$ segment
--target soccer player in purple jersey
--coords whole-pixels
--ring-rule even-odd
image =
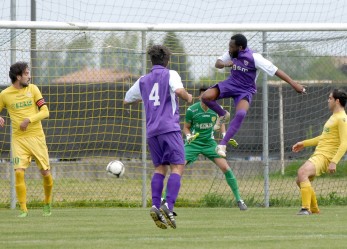
[[[245,117],[251,103],[253,95],[256,93],[256,81],[259,68],[271,76],[275,75],[292,86],[297,93],[304,93],[306,92],[304,87],[289,77],[286,73],[279,69],[266,59],[260,53],[255,53],[247,47],[247,40],[245,36],[241,34],[232,35],[229,45],[229,51],[218,58],[215,64],[215,67],[221,69],[227,67],[231,67],[231,73],[228,79],[210,87],[202,96],[202,100],[207,106],[218,114],[220,118],[220,123],[215,126],[215,129],[219,129],[221,123],[228,122],[230,118],[230,113],[221,108],[219,104],[215,101],[218,99],[228,98],[232,97],[234,100],[234,105],[236,109],[235,115],[230,124],[225,136],[216,148],[217,153],[222,157],[226,157],[226,146],[228,142],[236,133],[239,129]]]
[[[147,139],[148,146],[155,169],[151,182],[152,194],[152,206],[150,214],[155,223],[159,228],[166,229],[168,225],[176,229],[176,223],[173,213],[173,208],[179,192],[185,162],[184,147],[179,120],[179,116],[178,97],[190,103],[192,102],[192,95],[187,92],[184,88],[180,77],[177,72],[166,68],[170,58],[170,53],[169,49],[161,45],[153,45],[148,52],[153,66],[150,73],[141,77],[134,84],[127,92],[125,97],[124,104],[130,104],[142,100],[145,108],[146,117]],[[170,164],[171,173],[168,179],[168,183],[167,204],[160,206],[164,182],[168,167]]]

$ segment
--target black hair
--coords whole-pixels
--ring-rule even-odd
[[[342,89],[335,89],[332,91],[332,95],[335,100],[338,99],[341,105],[341,106],[345,107],[347,99],[347,95],[346,91],[345,91]]]
[[[247,48],[247,39],[244,35],[240,34],[236,34],[232,36],[231,39],[232,40],[236,41],[235,42],[235,45],[239,47],[240,46],[242,46],[243,49]]]
[[[17,80],[17,76],[22,76],[24,72],[29,66],[27,62],[23,62],[19,61],[10,66],[9,76],[11,80],[12,84]]]
[[[200,96],[201,92],[205,92],[208,88],[203,86],[199,88],[199,94]]]
[[[158,65],[167,66],[171,54],[170,50],[166,47],[162,45],[153,45],[148,51],[149,56],[153,65]]]

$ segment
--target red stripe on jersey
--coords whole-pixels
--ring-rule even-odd
[[[45,101],[43,98],[39,100],[36,102],[36,105],[40,108],[47,103]]]

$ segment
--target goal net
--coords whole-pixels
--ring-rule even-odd
[[[33,46],[33,33],[31,29],[0,27],[0,73],[1,91],[11,84],[8,75],[11,58],[15,53],[15,61],[29,61],[31,66],[32,82],[38,85],[49,107],[51,117],[42,121],[47,140],[55,184],[53,197],[56,205],[96,205],[141,206],[150,199],[150,181],[153,168],[148,151],[143,152],[143,112],[140,103],[126,108],[122,104],[126,90],[143,74],[149,71],[151,66],[145,50],[153,44],[164,44],[173,52],[169,68],[178,71],[187,90],[197,99],[200,86],[211,86],[227,78],[229,71],[214,69],[215,60],[228,49],[228,42],[233,34],[242,32],[247,38],[250,49],[262,54],[290,76],[307,87],[307,95],[297,94],[289,85],[274,77],[266,77],[261,72],[257,81],[258,89],[246,118],[235,138],[239,144],[239,148],[228,147],[228,162],[237,177],[242,198],[251,206],[264,206],[264,195],[269,195],[269,205],[299,205],[299,192],[295,182],[296,170],[313,152],[313,148],[306,148],[302,153],[291,153],[291,146],[298,141],[319,135],[325,122],[331,116],[327,106],[328,93],[334,88],[346,88],[347,78],[347,31],[328,31],[300,31],[295,29],[284,31],[264,30],[258,31],[242,31],[242,23],[240,27],[226,31],[197,30],[193,31],[148,31],[103,30],[102,25],[96,30],[57,30],[36,28],[36,42]],[[186,167],[177,205],[186,206],[235,206],[234,197],[221,172],[214,164],[202,156],[194,164]],[[117,21],[110,11],[119,8],[128,9],[127,3],[108,5],[105,1],[103,10],[97,7],[83,11],[83,1],[74,1],[71,5],[56,5],[51,0],[51,7],[44,3],[37,7],[37,12],[51,21],[59,21],[59,15],[66,6],[65,20],[87,22],[89,15],[94,14],[101,17],[92,21],[110,21],[135,22],[151,8],[162,10],[157,17],[159,23],[178,22],[191,11],[189,23],[200,23],[198,11],[187,2],[172,1],[180,6],[167,21],[168,12],[163,1],[149,1],[143,13],[131,13]],[[346,157],[341,160],[336,175],[319,177],[313,182],[320,204],[339,203],[346,197]],[[6,117],[6,123],[0,135],[1,162],[4,167],[0,167],[0,205],[6,206],[10,201],[10,121],[5,109],[1,115]],[[33,205],[42,199],[42,183],[34,162],[27,171],[28,199]],[[280,13],[289,8],[290,4],[272,5],[278,12],[278,16],[267,20],[264,12],[257,17],[251,17],[260,6],[267,10],[268,4],[251,3],[245,13],[251,16],[249,21],[280,21]],[[108,162],[115,159],[123,162],[126,168],[124,178],[116,179],[106,174],[105,168]],[[208,20],[217,22],[214,16],[229,18],[227,12],[213,0],[208,2],[204,16],[212,16]],[[269,158],[264,158],[264,106],[269,106],[267,119]],[[334,8],[335,18],[328,15],[324,21],[341,21],[343,17],[337,13],[346,6],[340,2],[341,6]],[[233,114],[235,110],[231,99],[225,99],[219,103]],[[292,21],[309,22],[316,19],[303,19],[306,13],[304,7],[299,16],[293,16]],[[181,125],[188,105],[180,101]],[[240,6],[231,18],[241,19],[243,10]],[[28,20],[28,14],[22,10],[18,14],[20,20]],[[264,101],[263,83],[267,84],[268,92]],[[7,18],[9,7],[2,10],[1,16]],[[30,10],[30,6],[18,6],[23,9]],[[216,133],[217,140],[221,139],[220,134]],[[149,17],[142,22],[151,22]]]

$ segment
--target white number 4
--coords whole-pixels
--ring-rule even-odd
[[[154,85],[149,96],[149,100],[154,100],[154,106],[158,106],[160,105],[159,96],[159,87],[158,83],[154,83]]]

